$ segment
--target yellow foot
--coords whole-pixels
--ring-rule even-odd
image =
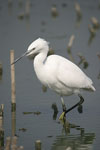
[[[65,116],[65,112],[64,112],[60,115],[59,120],[64,120]]]

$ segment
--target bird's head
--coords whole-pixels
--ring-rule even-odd
[[[32,58],[41,52],[46,52],[44,51],[48,52],[49,48],[48,45],[49,43],[43,39],[42,38],[38,38],[38,39],[32,42],[29,46],[27,52],[27,56],[26,54],[27,57]]]
[[[49,44],[48,42],[41,38],[38,38],[38,39],[32,42],[29,46],[26,52],[23,54],[12,63],[13,64],[17,62],[19,60],[25,56],[27,56],[29,58],[33,58],[38,54],[42,52],[44,52],[48,53],[49,49],[48,43]]]

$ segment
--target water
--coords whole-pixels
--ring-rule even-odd
[[[77,23],[76,15],[74,7],[74,0],[62,1],[51,1],[47,0],[37,1],[31,1],[30,12],[30,17],[25,17],[21,20],[17,17],[25,12],[25,1],[22,1],[22,5],[19,5],[18,1],[13,1],[13,5],[8,5],[8,1],[1,1],[0,6],[0,60],[3,66],[3,71],[2,80],[0,80],[0,104],[5,104],[4,113],[4,130],[5,140],[7,136],[11,136],[14,131],[12,131],[12,122],[15,123],[15,132],[18,137],[18,145],[23,145],[25,150],[28,149],[34,149],[34,142],[39,138],[42,142],[42,148],[50,150],[57,150],[61,149],[64,150],[69,147],[70,147],[74,150],[82,149],[87,150],[98,150],[100,146],[100,116],[99,118],[100,110],[99,108],[100,104],[99,97],[100,85],[100,80],[98,77],[100,70],[100,61],[96,54],[100,53],[100,30],[98,29],[94,38],[90,41],[90,34],[88,30],[88,24],[91,24],[90,18],[93,16],[97,18],[100,22],[99,12],[100,13],[99,5],[99,1],[90,0],[84,1],[78,1],[81,7],[82,15],[81,24]],[[72,55],[76,64],[78,64],[80,60],[78,56],[79,51],[89,64],[86,70],[83,68],[83,64],[80,65],[84,72],[92,78],[97,92],[93,93],[83,92],[82,94],[85,100],[83,107],[83,113],[81,114],[78,113],[77,109],[74,110],[67,115],[67,120],[71,125],[66,127],[61,123],[59,123],[59,117],[62,111],[60,97],[48,89],[45,94],[42,90],[42,86],[37,79],[33,69],[32,62],[25,58],[19,62],[15,65],[16,79],[16,103],[17,107],[15,116],[16,120],[12,120],[11,107],[11,92],[10,69],[10,50],[13,49],[15,50],[15,58],[19,57],[22,53],[26,51],[29,44],[37,38],[42,37],[50,42],[50,47],[54,48],[55,53],[63,56],[69,59],[69,56],[66,49],[69,39],[72,34],[75,34],[75,39],[72,48]],[[78,97],[74,96],[64,97],[67,108],[71,107],[73,105],[78,101]],[[53,115],[53,109],[50,107],[56,102],[59,112],[57,116],[56,120],[54,120]],[[51,8],[55,3],[59,14],[56,18],[52,18],[51,12]],[[42,113],[40,115],[32,114],[28,114],[26,115],[22,112],[36,112],[38,111]],[[21,130],[23,127],[25,131]]]

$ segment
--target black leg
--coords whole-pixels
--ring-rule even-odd
[[[80,101],[73,106],[67,110],[65,111],[65,115],[72,110],[78,106],[79,106],[84,102],[84,98],[79,94],[78,96],[80,97]]]
[[[78,96],[80,97],[80,101],[73,106],[67,110],[66,107],[66,106],[62,97],[61,98],[62,105],[63,111],[64,112],[60,115],[59,120],[64,120],[62,121],[66,120],[66,114],[75,108],[78,107],[78,109],[80,109],[80,106],[82,109],[82,103],[84,102],[84,98],[79,94]],[[81,108],[81,111],[79,110],[80,112],[81,114],[82,110]]]

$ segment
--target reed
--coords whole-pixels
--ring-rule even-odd
[[[51,13],[52,17],[56,18],[58,15],[58,11],[56,7],[56,5],[53,5],[51,9]]]
[[[1,61],[0,63],[0,75],[2,75],[3,70]]]
[[[5,150],[23,150],[25,148],[22,146],[18,146],[17,143],[18,138],[15,136],[14,135],[11,139],[11,137],[7,137],[6,139]]]
[[[4,146],[4,133],[3,124],[4,110],[4,104],[1,104],[0,111],[0,148]]]
[[[35,143],[35,150],[41,150],[41,141],[40,140],[36,140]]]
[[[30,0],[26,0],[25,11],[25,13],[26,17],[30,17]]]
[[[97,29],[98,28],[100,27],[100,24],[98,20],[96,19],[98,18],[92,17],[91,16],[91,21],[93,25],[93,27]]]
[[[82,14],[80,6],[76,1],[75,6],[76,13],[78,18],[81,18],[82,16]]]
[[[70,60],[74,62],[74,58],[73,58],[71,50],[73,43],[73,42],[75,38],[74,34],[73,36],[72,34],[69,40],[68,47],[67,45],[67,50]]]
[[[12,112],[15,111],[16,111],[16,101],[15,92],[16,94],[15,87],[15,68],[14,64],[12,65],[11,66],[11,108]],[[12,64],[14,61],[14,50],[11,50],[10,53],[10,63]]]

